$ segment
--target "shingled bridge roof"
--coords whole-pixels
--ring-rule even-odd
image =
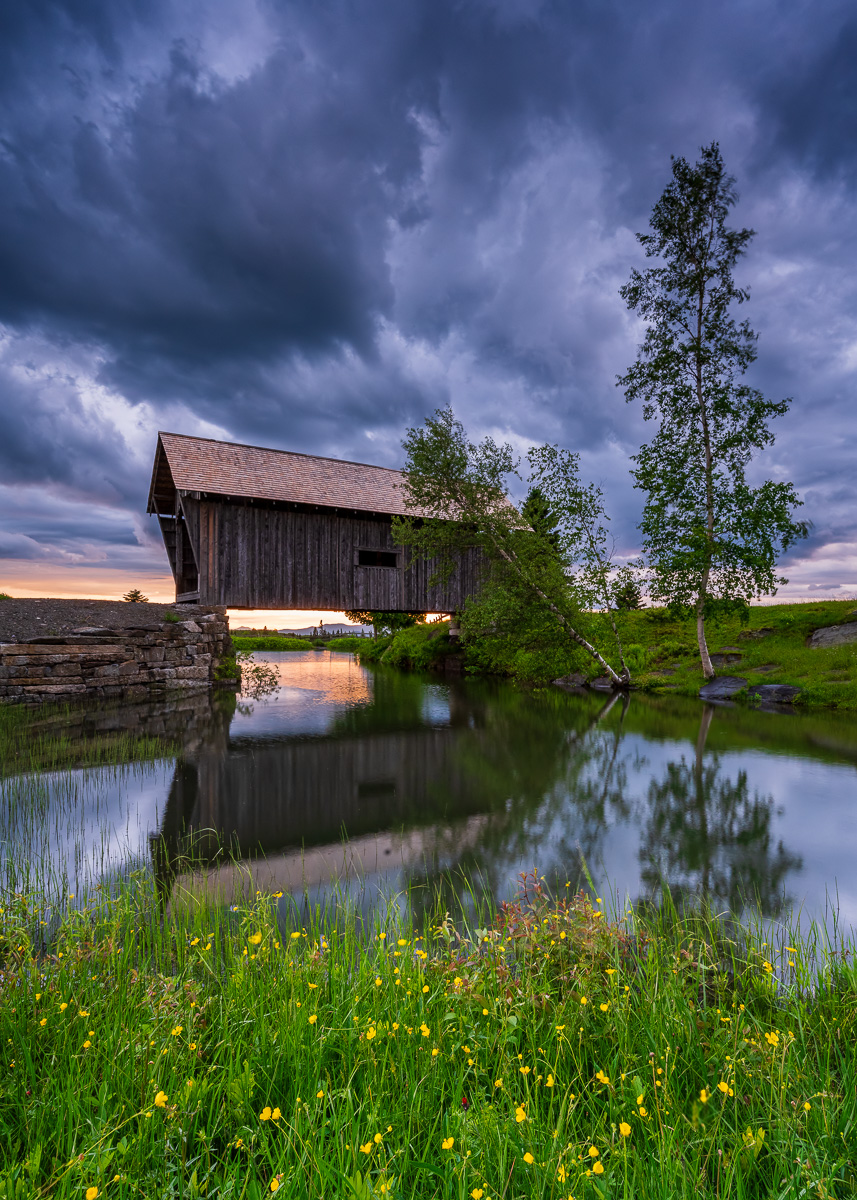
[[[174,489],[181,491],[398,515],[409,514],[404,502],[404,480],[401,471],[366,464],[165,432],[160,431],[148,503],[148,512],[158,512],[158,499]]]

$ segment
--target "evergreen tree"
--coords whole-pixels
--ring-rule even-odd
[[[672,159],[672,179],[653,209],[649,233],[637,235],[648,257],[658,257],[660,265],[634,272],[620,292],[630,309],[642,315],[648,326],[635,363],[619,380],[628,401],[642,399],[644,419],[660,422],[655,438],[634,457],[636,486],[648,493],[641,524],[652,598],[694,614],[704,677],[715,676],[706,644],[705,619],[719,609],[746,609],[752,599],[775,592],[786,580],[775,575],[777,556],[806,534],[808,525],[793,519],[793,510],[801,504],[791,483],[767,481],[755,488],[746,483],[745,470],[754,454],[773,443],[768,421],[787,412],[789,400],[771,401],[741,379],[756,357],[757,336],[746,321],[737,322],[731,309],[749,300],[749,292],[734,283],[733,270],[755,232],[727,228],[726,219],[737,198],[734,179],[726,173],[717,142],[710,144],[694,166],[682,158]]]

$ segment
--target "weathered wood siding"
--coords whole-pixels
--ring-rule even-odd
[[[314,512],[206,499],[197,500],[185,495],[181,500],[186,529],[199,572],[199,601],[204,604],[222,604],[229,607],[302,609],[453,612],[462,608],[467,597],[478,590],[482,562],[477,552],[467,553],[446,585],[428,588],[433,564],[409,560],[404,549],[393,544],[390,517],[342,513],[332,510]],[[396,554],[396,567],[359,565],[360,551],[382,551]]]

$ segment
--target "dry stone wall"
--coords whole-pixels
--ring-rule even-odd
[[[35,638],[25,643],[0,643],[0,702],[34,703],[92,697],[143,700],[182,690],[208,688],[221,683],[217,668],[234,654],[225,607],[196,605],[186,620],[145,624],[119,629],[82,627],[61,635]]]

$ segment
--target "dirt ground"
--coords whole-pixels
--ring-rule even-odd
[[[154,603],[134,603],[119,601],[44,598],[14,598],[0,600],[0,643],[18,642],[23,643],[34,637],[65,634],[84,628],[120,629],[162,623],[167,612],[176,612],[184,619],[191,619],[198,606]]]

